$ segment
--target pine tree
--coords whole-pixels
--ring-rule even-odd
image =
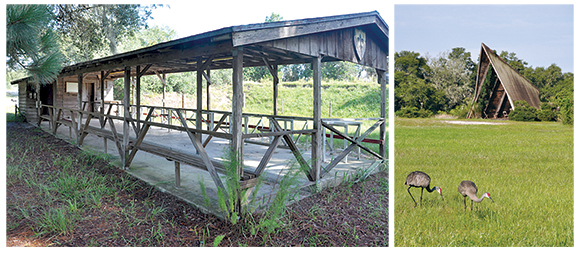
[[[6,38],[7,66],[13,69],[23,68],[27,70],[34,79],[41,83],[49,83],[55,80],[62,67],[62,55],[59,49],[58,40],[56,34],[50,29],[49,25],[51,22],[51,14],[47,5],[6,5]]]

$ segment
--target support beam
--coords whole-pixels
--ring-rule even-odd
[[[109,73],[106,73],[106,75],[105,75],[105,71],[101,71],[101,75],[99,80],[100,90],[100,113],[104,115],[105,110],[104,109],[104,96],[105,80]],[[100,116],[99,119],[99,121],[102,129],[105,125],[104,116]]]
[[[204,72],[211,63],[213,59],[213,57],[211,54],[204,63],[203,60],[200,56],[197,62],[197,98],[196,105],[197,103],[196,114],[196,129],[202,130],[203,121],[202,114],[202,92],[203,94],[202,87],[202,83],[204,76],[207,82],[207,93],[209,97],[209,86],[211,83],[208,75]],[[199,133],[195,135],[201,143],[202,140],[202,134]],[[209,106],[206,108],[209,109]]]
[[[203,65],[203,61],[200,57],[197,62],[197,65],[198,69],[196,75],[197,73],[196,88],[196,113],[195,126],[197,130],[201,130],[202,128],[202,88],[203,74],[203,70],[200,69]],[[197,140],[201,142],[202,140],[202,134],[198,133],[197,135],[196,133]]]
[[[78,110],[83,110],[82,96],[83,82],[83,74],[78,74],[78,100]],[[78,111],[78,122],[76,126],[75,125],[76,133],[76,139],[77,145],[79,144],[80,140],[80,136],[78,132],[80,132],[82,124],[82,113]]]
[[[180,172],[180,162],[176,161],[175,161],[175,183],[177,188],[179,188],[181,187]]]
[[[204,72],[204,76],[206,76],[207,83],[206,94],[206,108],[207,110],[211,110],[210,106],[211,102],[210,87],[212,83],[211,82],[210,75],[210,71],[209,68],[205,74]],[[209,113],[207,119],[209,122]]]
[[[127,159],[127,165],[130,166],[135,155],[138,150],[138,148],[142,143],[150,127],[150,124],[146,123],[150,118],[153,112],[154,108],[150,107],[146,118],[145,121],[143,128],[140,128],[140,133],[139,131],[137,139],[135,142],[133,150],[130,153]]]
[[[214,127],[212,131],[215,132],[219,131],[218,130],[225,121],[226,117],[227,119],[228,114],[223,114],[221,118],[218,122],[216,126]],[[214,135],[208,135],[208,136],[203,144],[203,147],[206,147],[208,143],[209,143],[213,136]]]
[[[277,103],[278,97],[278,86],[279,82],[278,73],[278,66],[276,65],[271,65],[267,59],[266,58],[262,58],[268,69],[273,78],[273,114],[274,116],[278,115],[278,101]]]
[[[200,156],[207,169],[211,176],[218,189],[221,189],[227,201],[229,198],[229,197],[226,189],[222,183],[218,175],[215,168],[206,151],[202,146],[201,142],[197,140],[199,138],[195,137],[195,134],[188,130],[187,120],[183,116],[180,110],[176,109],[178,110],[174,110],[177,114],[191,141],[196,150]],[[230,208],[226,200],[228,206],[228,210]]]
[[[355,143],[356,141],[347,135],[344,134],[338,130],[334,128],[334,127],[323,122],[322,121],[322,125],[329,130],[338,135],[342,137],[343,139],[348,141],[352,143]],[[363,145],[359,145],[360,149],[361,148],[370,154],[374,156],[379,159],[384,159],[384,157],[373,151],[367,147]],[[382,123],[385,121],[381,120],[380,121],[376,123]]]
[[[140,124],[141,110],[141,68],[140,66],[136,66],[136,76],[135,80],[136,88],[135,97],[136,103],[136,125],[137,131],[141,131],[141,122]]]
[[[315,178],[314,174],[312,173],[312,169],[308,164],[301,154],[299,150],[293,141],[292,137],[287,134],[283,134],[282,136],[284,140],[292,152],[297,161],[300,166],[301,170],[305,173],[309,181],[316,181]],[[271,119],[272,124],[279,133],[283,130],[279,124],[275,119]]]
[[[162,75],[156,72],[155,73],[160,80],[162,84],[163,88],[163,91],[162,106],[165,107],[166,88],[166,84],[165,73],[162,74]]]
[[[243,140],[242,136],[243,132],[242,123],[243,101],[243,48],[238,48],[233,51],[233,63],[232,86],[233,90],[232,97],[232,105],[231,126],[230,131],[232,135],[231,148],[232,156],[237,159],[235,163],[238,164],[237,171],[241,178],[243,175]]]
[[[62,109],[59,108],[58,110],[54,121],[55,121],[53,128],[53,134],[56,134],[57,130],[60,125],[61,124],[57,123],[60,119],[62,114]]]
[[[354,149],[354,147],[358,146],[358,147],[362,146],[361,143],[365,138],[379,126],[384,125],[384,120],[380,120],[364,132],[361,136],[356,138],[354,143],[353,142],[338,155],[329,165],[324,168],[324,173],[323,171],[322,176],[330,171],[343,159]],[[324,126],[328,127],[331,131],[338,131],[330,125],[324,124]]]
[[[124,108],[123,133],[123,145],[122,143],[123,154],[121,158],[123,166],[123,169],[128,169],[128,157],[130,148],[129,143],[129,138],[130,134],[129,130],[130,110],[130,81],[131,67],[125,67],[124,72],[124,95],[123,104]]]
[[[322,131],[321,108],[321,55],[312,59],[313,79],[313,127],[316,131],[312,136],[312,148],[311,152],[312,160],[312,173],[313,179],[317,182],[320,178],[321,169],[322,145]]]
[[[80,137],[79,138],[78,145],[81,146],[82,146],[84,139],[88,134],[89,133],[85,131],[89,128],[91,120],[93,116],[92,113],[89,113],[87,119],[86,119],[84,127],[82,127],[80,132],[79,133]]]
[[[116,128],[112,119],[108,119],[109,124],[113,138],[113,140],[115,143],[121,159],[121,161],[124,165],[124,162],[122,146],[120,142]]]
[[[388,103],[388,95],[387,90],[386,71],[376,69],[378,76],[378,82],[380,85],[381,93],[380,116],[385,122],[381,124],[380,129],[380,133],[379,138],[381,142],[379,146],[379,155],[384,157],[384,161],[388,155],[387,152],[388,141],[387,138],[387,130],[386,125],[388,110],[387,111]]]
[[[255,173],[258,177],[264,171],[278,145],[279,144],[282,137],[283,136],[276,136],[268,148],[266,152],[262,158],[257,168],[256,167]]]

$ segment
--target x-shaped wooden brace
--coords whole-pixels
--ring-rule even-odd
[[[310,181],[315,181],[314,176],[311,175],[312,171],[311,167],[309,165],[303,157],[295,144],[289,134],[284,134],[282,137],[292,152],[296,159],[300,165],[301,168],[304,172]],[[282,129],[278,122],[273,118],[271,120],[272,124],[278,131],[282,131]],[[277,146],[277,141],[275,145]],[[274,146],[273,144],[272,142],[272,146]]]
[[[327,166],[323,169],[323,173],[320,177],[332,170],[346,155],[348,155],[351,150],[358,146],[376,157],[381,160],[384,159],[380,155],[369,149],[361,144],[361,143],[367,136],[385,121],[381,119],[371,127],[364,132],[364,134],[356,138],[355,140],[339,131],[332,126],[322,121],[322,125],[338,135],[351,142],[351,144],[345,149]]]
[[[205,165],[213,180],[217,187],[223,191],[225,199],[229,201],[229,196],[226,189],[222,183],[217,173],[213,164],[210,159],[201,142],[196,138],[195,133],[191,132],[188,127],[187,122],[184,118],[180,110],[174,110],[177,114],[190,139]],[[229,213],[230,208],[229,206],[229,202],[226,202]]]

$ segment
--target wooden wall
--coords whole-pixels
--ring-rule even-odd
[[[366,31],[367,39],[366,50],[362,60],[358,60],[355,53],[353,40],[354,34],[354,27],[349,29],[339,30],[290,38],[271,41],[258,44],[268,47],[273,47],[289,51],[302,53],[313,56],[317,56],[320,54],[336,58],[341,60],[353,62],[387,71],[387,57],[386,50],[380,48],[377,42],[377,38],[370,33]]]
[[[78,76],[72,76],[70,77],[64,77],[58,78],[57,82],[55,102],[54,104],[55,106],[68,108],[74,109],[78,109],[78,93],[74,93],[66,92],[66,82],[78,82]],[[101,101],[99,81],[96,77],[88,77],[83,79],[82,100],[84,101],[88,101],[89,88],[94,84],[94,91],[95,97],[92,101]],[[113,80],[105,80],[105,91],[104,89],[105,97],[105,101],[111,101],[114,99],[113,94]],[[70,112],[65,112],[62,117],[70,118]],[[85,108],[86,111],[89,108]]]
[[[35,87],[27,81],[29,80],[24,80],[18,83],[19,95],[19,108],[21,113],[26,119],[26,121],[34,124],[37,123],[38,119],[36,107],[36,100],[33,98],[31,90]]]

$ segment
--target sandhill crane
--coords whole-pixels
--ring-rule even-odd
[[[485,192],[479,199],[476,195],[478,190],[475,184],[471,181],[465,180],[460,183],[458,187],[458,191],[464,198],[464,208],[466,213],[466,196],[468,196],[471,200],[471,213],[472,215],[473,206],[473,202],[475,202],[480,203],[485,197],[490,199],[493,203],[494,201],[490,196],[489,192]]]
[[[417,204],[409,190],[412,187],[421,188],[421,195],[420,202],[421,204],[423,191],[426,187],[426,190],[430,193],[434,191],[437,191],[441,196],[444,201],[441,188],[437,186],[434,186],[431,190],[430,185],[431,178],[430,180],[430,178],[426,173],[419,171],[414,171],[409,174],[404,184],[408,186],[407,190],[411,197],[415,203],[416,208]]]

